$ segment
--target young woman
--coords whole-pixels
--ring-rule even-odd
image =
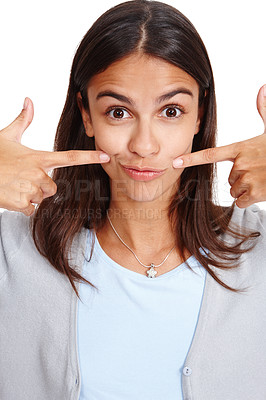
[[[216,149],[216,108],[213,75],[206,49],[194,27],[180,12],[168,5],[156,1],[134,0],[116,6],[101,16],[84,37],[74,57],[66,103],[58,126],[53,153],[32,150],[20,144],[21,135],[33,119],[33,104],[28,97],[19,117],[0,133],[0,206],[9,210],[1,214],[0,277],[0,305],[1,317],[0,340],[0,398],[4,400],[49,399],[152,400],[221,400],[266,399],[266,345],[265,334],[266,324],[265,213],[252,204],[266,199],[266,135]],[[237,200],[230,207],[220,207],[213,198],[214,162],[230,160],[234,163],[229,178],[232,196]],[[258,93],[258,111],[266,121],[266,98],[264,86]]]

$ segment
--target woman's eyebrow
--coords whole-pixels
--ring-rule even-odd
[[[176,95],[181,93],[182,94],[186,94],[192,97],[192,98],[194,97],[192,92],[188,89],[184,88],[181,88],[174,90],[159,97],[156,101],[156,103],[160,103],[162,102],[170,99]]]
[[[108,90],[100,92],[99,92],[96,98],[96,100],[98,100],[103,97],[112,97],[122,102],[124,102],[130,105],[134,106],[135,102],[130,98],[118,93]],[[162,102],[168,100],[178,94],[185,94],[191,96],[192,98],[194,97],[192,92],[188,89],[184,88],[180,88],[173,90],[170,92],[162,95],[155,100],[157,104]]]
[[[127,104],[133,105],[136,103],[131,99],[123,95],[116,93],[112,91],[103,91],[97,94],[96,100],[98,100],[103,97],[107,96],[108,97],[112,97],[122,102],[129,103]]]

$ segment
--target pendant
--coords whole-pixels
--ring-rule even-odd
[[[147,270],[148,279],[149,278],[155,278],[157,273],[158,272],[154,269],[155,265],[152,263],[151,262],[150,269]]]

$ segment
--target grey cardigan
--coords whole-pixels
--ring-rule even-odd
[[[0,400],[79,400],[80,376],[77,345],[77,299],[66,277],[56,271],[36,249],[29,230],[29,219],[22,214],[6,211],[1,215],[0,226]],[[265,239],[266,213],[254,205],[245,210],[235,208],[232,221],[240,225],[261,233],[256,246],[252,251],[241,256],[241,266],[236,269],[224,271],[219,269],[219,275],[222,280],[236,288],[250,287],[245,293],[238,294],[226,290],[207,273],[206,283],[198,322],[195,334],[184,365],[182,381],[184,400],[266,400],[266,266],[265,255],[266,243]],[[82,271],[87,233],[84,228],[76,237],[72,247],[71,260]],[[223,239],[233,243],[235,239],[225,235]]]

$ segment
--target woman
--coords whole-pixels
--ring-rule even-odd
[[[54,153],[35,151],[20,145],[20,137],[33,118],[33,104],[28,98],[20,116],[8,127],[1,131],[1,187],[0,206],[18,213],[4,212],[1,217],[1,328],[0,399],[168,399],[264,399],[266,395],[264,330],[266,326],[265,309],[265,213],[251,204],[265,199],[265,161],[266,136],[262,135],[246,141],[215,149],[216,117],[214,81],[206,49],[192,24],[173,7],[155,1],[137,0],[120,4],[102,15],[83,38],[74,58],[67,97],[56,135]],[[226,159],[234,163],[229,179],[236,204],[226,208],[215,204],[213,197],[214,162]],[[258,94],[258,109],[265,122],[264,86]],[[52,179],[47,173],[54,168]]]

